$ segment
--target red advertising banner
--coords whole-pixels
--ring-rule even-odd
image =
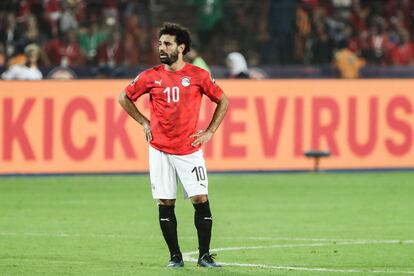
[[[256,170],[296,170],[311,169],[313,161],[303,156],[304,151],[312,149],[330,150],[331,156],[321,162],[324,169],[414,168],[413,132],[414,128],[414,81],[407,80],[218,80],[219,84],[230,98],[230,106],[226,118],[213,138],[204,149],[209,171]],[[117,97],[130,80],[79,80],[75,81],[40,81],[34,82],[0,81],[0,174],[43,173],[144,172],[148,170],[148,149],[141,126],[131,119],[118,104]],[[206,99],[203,103],[200,119],[200,128],[205,127],[212,115],[215,106]],[[148,96],[144,96],[136,103],[148,114]]]

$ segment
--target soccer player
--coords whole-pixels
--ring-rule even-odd
[[[212,226],[212,218],[208,198],[208,180],[204,157],[201,147],[210,140],[225,116],[228,106],[228,100],[222,90],[215,82],[207,71],[183,61],[183,57],[190,49],[190,36],[187,29],[177,24],[171,23],[165,23],[160,30],[158,35],[159,39],[158,47],[160,60],[162,64],[147,70],[138,75],[125,89],[119,98],[120,104],[132,118],[142,125],[146,139],[149,144],[149,158],[150,178],[153,198],[158,200],[159,206],[159,221],[162,232],[170,252],[170,261],[167,267],[180,267],[184,266],[177,235],[177,221],[174,211],[177,188],[177,175],[182,184],[185,196],[190,198],[195,210],[194,221],[198,236],[199,250],[198,266],[205,267],[219,267],[209,252]],[[198,131],[197,127],[201,102],[203,94],[217,104],[213,117],[207,129]],[[143,115],[136,107],[133,102],[147,92],[150,96],[150,120]]]

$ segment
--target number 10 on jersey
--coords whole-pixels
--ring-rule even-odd
[[[165,94],[167,94],[167,102],[170,103],[171,101],[174,102],[178,102],[179,100],[179,91],[180,93],[179,87],[175,86],[171,87],[166,87],[163,92]]]

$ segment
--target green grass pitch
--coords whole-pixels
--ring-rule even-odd
[[[414,275],[414,173],[395,173],[384,173],[258,174],[209,174],[210,200],[214,219],[212,251],[218,254],[217,261],[226,264],[222,268],[214,269],[198,268],[192,260],[196,257],[197,243],[195,229],[193,225],[193,208],[188,200],[184,200],[180,191],[176,209],[180,245],[187,261],[183,269],[174,270],[165,268],[169,256],[159,228],[157,206],[150,196],[149,176],[0,177],[0,275],[207,275],[338,275]]]

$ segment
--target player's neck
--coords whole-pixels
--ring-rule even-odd
[[[177,61],[170,65],[164,64],[164,66],[165,70],[174,72],[177,71],[178,71],[184,68],[185,64],[184,60],[182,59],[178,59]]]

